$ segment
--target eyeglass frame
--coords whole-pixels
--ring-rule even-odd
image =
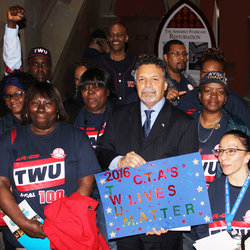
[[[13,98],[15,100],[19,100],[23,97],[24,91],[17,91],[13,94],[7,94],[6,96],[6,93],[3,97],[3,98],[5,101],[9,101]]]
[[[225,151],[227,155],[230,156],[228,153],[228,150],[231,150],[229,149],[233,150],[233,154],[231,154],[231,156],[236,155],[234,154],[238,151],[243,151],[247,152],[249,150],[236,148],[232,147],[228,147],[230,148],[222,149],[216,149],[212,150],[215,156],[218,157],[219,155],[223,155],[223,154]]]
[[[119,38],[121,38],[127,35],[126,33],[110,33],[112,34],[108,34],[109,39],[110,38],[114,38],[115,36]]]
[[[80,87],[81,91],[87,91],[91,88],[96,89],[94,90],[105,88],[105,86],[97,84],[98,83],[88,83],[84,84],[82,87],[81,85],[81,89]]]
[[[169,52],[169,54],[172,54],[176,57],[180,57],[182,55],[184,57],[186,57],[190,54],[186,52],[179,53],[181,52],[178,51],[174,51],[176,52]]]

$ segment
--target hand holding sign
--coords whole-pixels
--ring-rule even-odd
[[[144,164],[146,164],[146,162],[141,156],[137,154],[133,151],[130,152],[126,154],[127,155],[123,157],[118,161],[117,166],[119,168],[120,168],[128,166],[134,168],[136,168]]]
[[[156,230],[153,226],[152,231],[150,231],[146,232],[146,235],[158,235],[159,236],[160,235],[168,232],[168,230],[163,229],[165,228],[160,228],[160,230]]]

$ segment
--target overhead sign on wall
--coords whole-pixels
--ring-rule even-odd
[[[188,58],[187,71],[195,80],[199,80],[199,74],[200,70],[199,63],[199,59],[203,50],[207,48],[215,46],[215,42],[214,35],[209,24],[207,20],[203,14],[198,7],[197,7],[189,1],[183,0],[178,2],[175,6],[169,10],[162,22],[158,31],[158,34],[156,38],[156,49],[159,58],[163,58],[163,48],[166,42],[173,39],[181,40],[184,44],[189,55]]]

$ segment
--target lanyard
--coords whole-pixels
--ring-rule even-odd
[[[229,184],[228,177],[226,177],[225,186],[225,206],[226,220],[227,230],[232,230],[232,222],[235,215],[246,192],[250,182],[250,171],[245,181],[237,198],[233,207],[232,211],[230,213],[230,199]]]

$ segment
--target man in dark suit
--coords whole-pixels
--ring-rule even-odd
[[[189,116],[183,112],[177,109],[165,99],[164,93],[167,88],[167,84],[165,76],[165,69],[163,61],[154,56],[144,56],[136,63],[135,78],[137,90],[140,101],[115,109],[107,124],[100,146],[99,159],[101,164],[106,168],[113,169],[128,166],[135,168],[149,161],[190,153],[198,151],[198,142],[197,123]],[[162,228],[159,232],[154,227],[152,231],[139,235],[118,239],[117,242],[118,249],[147,249],[171,249],[175,250],[182,249],[182,236],[181,232],[168,232]]]

